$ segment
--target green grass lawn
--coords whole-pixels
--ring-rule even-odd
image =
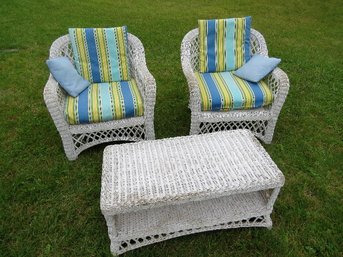
[[[100,0],[96,1],[26,0],[2,0],[0,12],[0,118],[0,256],[111,256],[106,225],[99,208],[101,167],[104,145],[94,147],[82,153],[76,161],[70,163],[65,156],[60,138],[44,104],[42,93],[49,73],[45,63],[51,43],[58,37],[67,33],[68,27],[105,27],[127,25],[128,31],[139,37],[145,46],[147,64],[157,83],[157,100],[155,110],[155,127],[157,139],[189,134],[190,112],[187,107],[188,99],[188,87],[180,65],[180,43],[186,33],[197,26],[197,18],[221,18],[251,15],[253,19],[252,26],[264,35],[268,45],[270,56],[282,58],[280,66],[289,75],[291,86],[289,94],[278,121],[272,144],[264,146],[286,177],[286,183],[276,203],[272,216],[274,224],[272,230],[257,228],[224,230],[191,235],[148,246],[129,252],[124,256],[343,256],[343,216],[342,187],[343,145],[342,117],[343,105],[342,24],[343,3],[337,0],[325,1],[314,0],[262,1],[241,0],[233,1],[152,1],[144,0],[120,1]]]

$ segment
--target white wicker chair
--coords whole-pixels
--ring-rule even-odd
[[[200,93],[197,81],[194,72],[198,70],[199,58],[199,50],[198,29],[193,29],[185,35],[181,45],[181,59],[183,71],[188,83],[190,95],[189,107],[191,111],[191,123],[190,134],[199,134],[222,130],[237,129],[249,129],[259,138],[266,143],[271,143],[276,123],[276,122],[289,90],[289,81],[287,75],[279,68],[274,69],[267,79],[269,86],[273,92],[274,100],[273,105],[257,109],[245,110],[238,110],[223,112],[202,111]],[[264,37],[257,31],[251,28],[250,45],[250,50],[252,55],[258,53],[267,56],[268,52]]]
[[[62,139],[63,145],[66,155],[69,160],[75,160],[80,152],[90,147],[104,142],[117,141],[137,141],[146,139],[150,140],[155,138],[153,121],[154,119],[154,109],[156,94],[156,85],[155,80],[146,67],[144,48],[140,40],[132,34],[128,33],[128,56],[131,75],[136,81],[144,102],[144,115],[140,117],[136,117],[98,123],[91,124],[71,125],[67,123],[64,117],[65,93],[58,84],[51,74],[44,88],[44,99],[51,116]],[[64,35],[53,42],[50,51],[50,58],[62,56],[66,56],[73,62],[72,51],[68,35]]]

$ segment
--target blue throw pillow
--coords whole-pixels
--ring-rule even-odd
[[[56,58],[50,59],[46,61],[50,71],[53,76],[63,89],[71,96],[75,97],[77,96],[90,85],[90,82],[81,77],[76,70],[74,66],[67,57],[58,57]]]
[[[262,79],[268,74],[280,63],[281,59],[275,58],[271,58],[261,55],[257,54],[253,56],[252,56],[250,60],[240,68],[234,72],[234,75],[251,82],[258,82]]]

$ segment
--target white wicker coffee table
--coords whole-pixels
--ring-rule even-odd
[[[104,153],[101,194],[101,210],[107,222],[112,254],[120,254],[139,247],[179,236],[205,231],[241,227],[266,227],[271,228],[272,224],[270,217],[274,203],[280,190],[284,183],[284,176],[260,144],[248,130],[235,130],[201,135],[189,136],[119,145],[106,146]]]

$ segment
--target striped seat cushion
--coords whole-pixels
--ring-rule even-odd
[[[220,19],[214,20],[198,20],[199,30],[199,68],[200,72],[219,72],[236,70],[245,64],[250,58],[250,37],[251,17],[247,17],[243,18]]]
[[[200,73],[196,72],[196,77],[199,85],[201,97],[201,103],[202,111],[224,111],[240,109],[248,109],[257,108],[271,104],[273,101],[273,95],[271,90],[265,81],[261,81],[257,83],[244,80],[236,76],[231,72],[205,73]]]
[[[74,57],[74,63],[79,74],[92,83],[97,83],[119,81],[130,79],[127,49],[127,31],[125,25],[124,27],[108,28],[69,28],[69,36]]]
[[[103,122],[105,121],[116,120],[132,117],[141,116],[143,115],[143,100],[134,79],[127,81],[104,83],[93,83],[77,97],[66,96],[65,113],[65,118],[69,124],[81,124]]]

